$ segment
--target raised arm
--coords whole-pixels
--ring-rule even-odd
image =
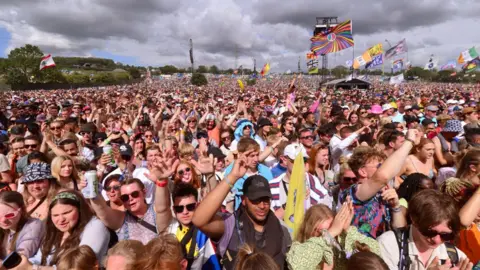
[[[396,176],[400,171],[402,167],[398,165],[404,163],[414,145],[419,143],[420,139],[419,135],[418,130],[409,129],[407,134],[407,138],[405,142],[401,147],[385,160],[381,166],[377,170],[369,181],[366,182],[359,185],[357,191],[356,195],[358,199],[362,201],[366,201],[374,196],[378,192],[387,184],[389,180]]]
[[[471,225],[477,216],[480,211],[480,188],[478,188],[476,192],[474,194],[461,209],[459,215],[460,215],[460,219],[463,226],[467,227],[471,226]]]
[[[252,151],[248,151],[238,157],[238,159],[234,161],[234,165],[230,174],[217,185],[204,199],[199,205],[194,214],[192,221],[194,225],[213,239],[220,239],[224,232],[224,222],[214,215],[221,206],[223,201],[238,179],[246,173],[246,169],[245,165],[246,161],[246,155]]]
[[[178,158],[176,161],[173,157],[167,157],[165,158],[157,158],[154,163],[153,169],[150,170],[150,173],[145,173],[145,175],[148,179],[156,184],[155,192],[155,196],[154,207],[156,214],[156,221],[157,229],[159,233],[165,231],[171,222],[172,218],[170,194],[167,184],[168,184],[168,179],[174,172],[179,162]]]

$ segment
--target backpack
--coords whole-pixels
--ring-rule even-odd
[[[398,245],[399,251],[399,259],[398,270],[409,270],[411,262],[409,255],[408,247],[409,231],[409,227],[402,227],[404,228],[393,229],[394,234]],[[457,250],[453,244],[446,242],[444,244],[446,248],[448,256],[453,265],[457,265],[459,261],[459,258]],[[442,259],[442,264],[446,263]]]

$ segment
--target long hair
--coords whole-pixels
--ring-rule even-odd
[[[295,240],[301,243],[303,243],[309,239],[312,235],[313,231],[314,231],[317,224],[325,221],[329,219],[334,217],[333,211],[326,206],[327,205],[319,204],[313,206],[307,210],[305,214],[304,219],[296,236],[295,235]]]
[[[421,190],[420,185],[423,180],[426,180],[431,181],[431,179],[427,176],[421,173],[414,173],[409,175],[408,175],[404,182],[401,184],[398,190],[398,197],[400,198],[404,198],[408,203],[413,196],[415,194]]]
[[[267,254],[258,250],[256,250],[251,246],[245,243],[239,250],[237,257],[237,262],[234,270],[279,270],[280,268],[273,259]]]
[[[468,179],[471,175],[470,165],[478,166],[480,163],[480,149],[476,148],[475,148],[471,150],[470,150],[462,155],[464,156],[461,156],[460,152],[458,156],[459,162],[457,169],[458,168],[456,175],[457,178],[464,179]]]
[[[189,162],[184,161],[180,161],[179,166],[182,164],[186,165],[190,170],[192,177],[192,179],[190,183],[193,187],[197,189],[201,187],[200,179],[199,178],[197,174],[194,166]],[[175,173],[174,179],[174,183],[175,185],[181,182],[182,182],[181,177],[178,177],[177,173]]]
[[[309,154],[310,158],[308,161],[309,166],[309,170],[308,172],[313,175],[317,174],[315,170],[317,166],[317,162],[316,157],[319,151],[326,149],[328,150],[328,146],[327,146],[322,143],[317,143],[319,144],[314,145]]]
[[[53,159],[51,166],[51,171],[52,175],[62,187],[63,185],[67,183],[62,183],[61,180],[60,173],[61,167],[63,162],[68,160],[72,162],[72,172],[70,178],[78,184],[80,182],[80,178],[74,161],[70,156],[63,155],[65,156],[58,156]]]
[[[42,240],[41,253],[42,251],[41,265],[46,265],[47,256],[50,255],[51,251],[55,250],[49,265],[54,265],[64,251],[79,246],[80,242],[80,236],[83,232],[86,226],[90,221],[94,215],[81,193],[73,190],[67,190],[69,191],[64,191],[57,194],[58,199],[53,200],[50,204],[48,216],[46,222],[46,233]],[[78,211],[78,220],[70,235],[62,243],[63,233],[58,230],[53,223],[51,215],[52,208],[58,204],[69,205],[76,207]],[[60,195],[65,193],[69,193],[77,199],[66,198]]]
[[[18,238],[19,234],[25,225],[28,220],[28,216],[23,198],[21,194],[15,191],[2,191],[0,194],[0,203],[7,205],[13,208],[19,207],[21,216],[15,228],[15,232],[13,237],[8,248],[10,250],[15,250],[16,242]],[[9,232],[6,230],[0,228],[0,238],[2,241]],[[5,256],[8,254],[0,254]]]

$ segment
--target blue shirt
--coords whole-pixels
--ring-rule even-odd
[[[278,164],[274,166],[271,170],[271,171],[273,178],[276,178],[287,171],[287,168],[284,167],[279,164],[281,163],[278,163]]]

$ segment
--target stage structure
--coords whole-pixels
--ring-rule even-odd
[[[338,17],[316,17],[316,23],[314,31],[314,36],[318,35],[317,34],[330,32],[334,27],[338,25]],[[321,54],[322,68],[321,67],[322,77],[322,81],[326,80],[327,74],[328,73],[324,72],[328,67],[328,56],[325,54]]]

